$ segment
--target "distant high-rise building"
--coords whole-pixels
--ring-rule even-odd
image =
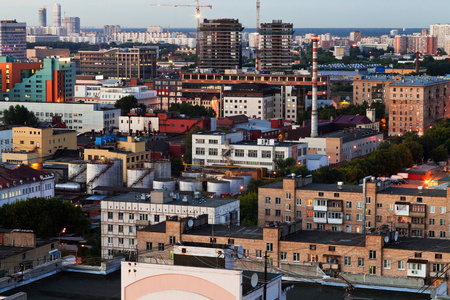
[[[262,23],[260,31],[261,41],[259,59],[260,57],[260,70],[271,71],[291,71],[292,69],[293,58],[292,47],[293,36],[294,32],[292,23],[284,23],[280,20],[273,20],[272,23]]]
[[[430,35],[435,36],[437,39],[437,48],[445,49],[447,38],[450,37],[450,24],[433,24],[435,25],[430,25]]]
[[[45,7],[41,8],[39,8],[39,14],[38,12],[39,18],[39,27],[46,27],[47,25],[47,12]]]
[[[61,27],[61,6],[58,2],[57,4],[54,4],[53,9],[53,26],[57,27]]]
[[[355,43],[360,42],[361,40],[361,31],[351,31],[350,33],[350,37],[349,39]]]
[[[112,38],[113,34],[119,33],[121,32],[121,28],[120,25],[105,25],[103,30],[103,34]]]
[[[12,56],[18,59],[27,59],[26,50],[26,22],[20,22],[20,23],[15,20],[4,20],[0,22],[0,56]]]
[[[398,35],[398,30],[396,29],[394,29],[390,31],[390,36],[394,36]]]
[[[62,19],[62,27],[65,27],[67,30],[67,35],[79,34],[80,32],[80,18],[78,17],[66,17]]]
[[[407,52],[408,53],[414,53],[419,52],[424,54],[433,55],[437,54],[437,41],[436,37],[432,36],[407,35],[406,35],[400,36],[395,36],[395,44],[394,51],[397,53]]]
[[[147,32],[154,33],[161,33],[162,31],[162,27],[158,26],[151,26],[147,27]]]
[[[227,69],[234,69],[238,68],[242,65],[241,58],[240,32],[244,29],[238,19],[218,19],[212,20],[204,19],[203,23],[200,24],[200,34],[199,67],[203,69],[208,68],[212,68],[216,70],[216,72],[222,72]]]

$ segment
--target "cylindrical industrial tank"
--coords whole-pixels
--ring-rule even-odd
[[[230,192],[232,195],[236,195],[240,193],[241,191],[241,186],[243,189],[244,185],[244,179],[241,177],[236,177],[226,176],[221,179],[224,181],[228,181],[230,184]]]
[[[181,176],[184,177],[197,178],[201,178],[202,176],[202,172],[200,171],[183,171],[182,173],[181,171]]]
[[[207,192],[214,192],[216,196],[219,196],[225,194],[229,194],[230,192],[230,182],[226,181],[216,180],[211,180],[207,181]]]
[[[91,162],[87,164],[87,193],[93,193],[93,189],[98,186],[116,186],[123,187],[123,164],[121,159],[108,159],[103,162],[99,161]]]
[[[156,160],[156,161],[144,163],[144,168],[152,168],[154,171],[154,178],[168,178],[172,177],[171,170],[171,164],[170,160]]]
[[[205,177],[208,179],[210,179],[221,180],[225,175],[224,173],[216,172],[212,172],[210,173],[205,173]]]
[[[144,188],[152,188],[153,184],[154,174],[153,169],[139,168],[135,168],[133,169],[127,169],[127,187]]]
[[[242,177],[244,181],[244,191],[247,191],[249,181],[254,177],[250,174],[240,174],[239,177]]]
[[[174,191],[175,189],[176,181],[171,178],[158,178],[153,180],[153,189],[156,190],[161,190]]]
[[[69,162],[68,167],[68,181],[73,182],[84,183],[82,184],[86,183],[87,163],[87,161],[83,161],[79,160],[80,161],[73,161]]]
[[[202,191],[202,181],[198,180],[197,180],[194,178],[184,178],[179,180],[179,187],[180,191],[194,191],[192,192],[198,191]]]
[[[69,192],[77,192],[81,191],[81,187],[79,183],[58,183],[60,184],[55,184],[55,190]]]

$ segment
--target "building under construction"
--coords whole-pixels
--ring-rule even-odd
[[[212,68],[217,72],[222,72],[227,69],[235,69],[240,68],[242,64],[241,59],[240,32],[244,29],[238,19],[220,19],[210,20],[204,19],[203,23],[200,24],[200,51],[199,68],[204,69]]]
[[[292,71],[292,39],[294,32],[292,23],[284,23],[280,20],[273,20],[272,23],[265,23],[261,24],[261,29],[259,30],[260,38],[260,51],[259,55],[260,61],[260,65],[259,69],[265,71]]]

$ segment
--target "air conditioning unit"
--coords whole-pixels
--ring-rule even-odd
[[[416,270],[411,270],[411,274],[418,274],[418,271]]]

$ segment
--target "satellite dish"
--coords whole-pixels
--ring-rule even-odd
[[[389,243],[389,236],[385,236],[384,238],[384,242],[387,243]]]
[[[242,246],[239,246],[237,250],[237,256],[240,260],[242,258],[244,254],[244,250]]]
[[[258,283],[258,277],[257,273],[253,273],[253,275],[251,277],[251,283],[252,287],[256,287],[256,286]]]
[[[187,224],[189,228],[193,227],[194,223],[192,219],[190,219]]]
[[[398,234],[397,230],[394,234],[394,241],[397,241],[398,239]]]

